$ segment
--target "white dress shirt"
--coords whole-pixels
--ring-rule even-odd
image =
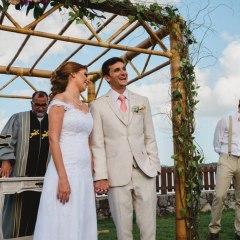
[[[124,95],[125,97],[125,102],[127,106],[127,110],[129,106],[129,94],[127,89],[125,90],[123,94],[119,94],[119,93],[112,89],[111,90],[111,95],[116,106],[120,111],[120,108],[121,102],[119,98],[120,95]]]
[[[215,152],[220,153],[218,154],[224,153],[228,154],[228,140],[229,120],[229,116],[227,116],[218,121],[215,131],[213,144]],[[231,154],[236,156],[240,156],[240,113],[236,113],[238,114],[232,115],[232,149]]]

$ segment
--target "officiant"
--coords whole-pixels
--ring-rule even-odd
[[[0,177],[26,177],[44,176],[45,174],[49,157],[48,120],[47,110],[48,108],[48,96],[46,92],[41,91],[37,91],[32,95],[31,106],[32,110],[15,114],[8,120],[1,133],[2,137],[0,139]],[[41,193],[27,191],[20,194],[6,195],[3,210],[3,232],[4,238],[13,238],[32,235],[34,230],[39,202]]]

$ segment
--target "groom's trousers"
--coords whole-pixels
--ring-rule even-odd
[[[139,168],[133,168],[131,181],[127,185],[119,187],[113,187],[109,189],[108,198],[111,212],[117,231],[117,236],[118,240],[133,240],[132,232],[133,214],[133,209],[135,209],[137,223],[140,230],[140,236],[141,240],[156,240],[156,203],[157,198],[156,193],[156,178],[150,178],[145,175]]]

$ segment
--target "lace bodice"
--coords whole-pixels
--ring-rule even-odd
[[[64,107],[65,111],[63,122],[61,135],[69,134],[70,135],[83,134],[88,136],[91,132],[93,123],[91,114],[89,112],[87,113],[84,112],[79,109],[76,108],[72,105],[56,99],[51,102],[49,106],[49,110],[52,106],[59,106]]]

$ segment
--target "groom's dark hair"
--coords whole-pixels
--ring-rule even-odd
[[[121,62],[125,64],[124,60],[121,58],[117,57],[113,57],[109,59],[104,62],[102,66],[102,76],[109,75],[109,67],[113,65],[118,62]]]

